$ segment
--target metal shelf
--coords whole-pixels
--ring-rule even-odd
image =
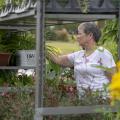
[[[27,66],[0,66],[0,69],[12,70],[13,68],[14,70],[21,69],[35,69],[36,67],[35,66],[31,67]]]
[[[14,20],[20,21],[22,19],[26,18],[27,19],[32,16],[32,18],[35,14],[35,9],[30,9],[29,11],[25,11],[25,12],[19,14],[15,14],[15,13],[9,15],[5,17],[0,17],[0,22],[4,22]]]
[[[118,109],[115,105],[115,107],[111,107],[110,105],[92,105],[90,106],[69,106],[63,107],[65,106],[61,107],[63,106],[59,107],[58,106],[56,107],[42,107],[37,109],[38,114],[43,115],[61,115],[65,114],[63,115],[78,114],[83,114],[98,113],[102,113],[104,111],[110,112],[114,112],[118,111]]]
[[[99,20],[108,19],[112,19],[116,18],[116,15],[114,14],[46,14],[45,16],[46,20],[50,20],[65,21],[75,21],[73,22],[78,21],[80,22],[85,21],[83,22],[88,21],[93,21],[97,20],[95,21]]]
[[[80,2],[79,4],[77,0],[68,0],[67,4],[66,2],[64,7],[59,2],[58,0],[49,0],[49,2],[45,4],[45,19],[49,21],[49,20],[66,21],[66,20],[73,21],[90,21],[104,19],[111,19],[119,13],[118,6],[112,4],[111,0],[106,0],[101,3],[100,2],[99,0],[96,0],[94,3],[93,0],[89,0],[88,5],[88,12],[82,12]],[[2,24],[7,22],[5,21],[9,22],[9,25],[12,21],[16,21],[13,23],[17,23],[21,24],[20,21],[25,21],[30,19],[32,22],[36,20],[36,9],[37,3],[33,0],[28,0],[30,2],[27,2],[27,0],[24,0],[23,0],[22,4],[18,5],[19,6],[14,6],[14,4],[10,2],[11,3],[7,3],[5,9],[2,9],[0,12],[0,23]],[[8,28],[5,29],[9,29],[9,26]],[[99,5],[100,3],[100,7]],[[23,25],[25,25],[24,23]]]
[[[29,92],[34,92],[35,88],[35,86],[30,86],[32,87],[25,86],[27,87],[0,87],[0,93],[5,92],[10,92],[14,93],[15,92],[20,92],[18,93],[23,92],[27,92],[31,93]]]

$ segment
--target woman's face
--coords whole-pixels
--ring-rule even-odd
[[[77,36],[77,40],[79,44],[81,47],[85,47],[88,43],[89,35],[85,34],[84,31],[83,27],[79,27]]]

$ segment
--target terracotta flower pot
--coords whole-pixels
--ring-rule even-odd
[[[0,53],[0,66],[8,66],[10,62],[11,54],[12,53]]]

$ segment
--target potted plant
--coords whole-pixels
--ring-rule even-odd
[[[0,30],[0,66],[13,65],[17,64],[16,63],[15,60],[16,62],[15,58],[16,60],[16,52],[19,50],[33,49],[35,46],[35,41],[33,37],[33,33],[32,35],[31,32],[25,32],[24,30],[24,32],[9,30]],[[6,58],[6,60],[3,60],[3,58]],[[6,61],[7,63],[4,62]]]
[[[8,35],[4,30],[2,31],[1,29],[0,34],[0,66],[6,66],[10,64],[11,55],[12,55],[11,51],[9,51],[7,46],[8,44],[7,39],[8,41]]]

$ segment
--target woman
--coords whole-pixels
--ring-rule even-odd
[[[79,44],[82,48],[82,50],[66,55],[59,56],[51,55],[50,58],[56,63],[63,66],[70,67],[74,67],[74,75],[76,80],[78,92],[81,93],[81,88],[83,88],[88,89],[88,88],[96,91],[97,90],[102,90],[103,88],[103,84],[105,84],[109,83],[112,73],[114,73],[115,69],[115,65],[116,66],[112,55],[109,51],[102,47],[98,47],[97,44],[98,41],[101,35],[101,33],[96,24],[91,22],[86,22],[79,25],[78,28],[77,40]]]

